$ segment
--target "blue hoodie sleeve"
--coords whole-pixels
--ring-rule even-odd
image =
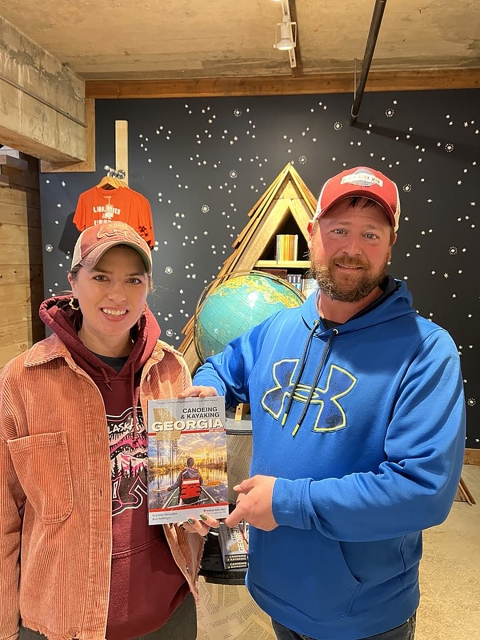
[[[373,541],[401,536],[439,524],[447,517],[457,490],[463,462],[465,439],[465,409],[462,378],[457,348],[446,331],[440,330],[434,332],[423,342],[411,364],[399,390],[385,441],[385,459],[376,472],[356,473],[340,478],[330,478],[317,481],[308,478],[293,480],[278,478],[274,486],[273,513],[277,524],[302,529],[315,528],[330,539],[352,542]]]
[[[258,359],[258,354],[260,350],[266,330],[273,320],[278,314],[275,314],[263,322],[229,343],[221,353],[207,358],[206,362],[196,372],[193,379],[193,384],[197,386],[209,386],[214,387],[219,395],[224,395],[227,408],[242,403],[249,403],[248,384],[252,371]]]

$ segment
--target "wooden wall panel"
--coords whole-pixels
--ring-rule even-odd
[[[11,264],[0,264],[0,281],[1,285],[5,285],[29,283],[39,289],[43,286],[43,265],[31,265],[26,263],[22,264]],[[3,254],[1,258],[2,261],[4,259]]]
[[[39,291],[31,287],[30,283],[25,283],[23,284],[13,284],[0,286],[0,307],[2,310],[10,306],[14,306],[30,304],[30,302],[41,302],[43,298],[43,291]]]
[[[28,349],[31,345],[29,341],[23,341],[25,342],[16,343],[3,347],[0,346],[0,362],[3,363],[1,367],[15,357],[19,355]]]
[[[33,324],[34,320],[38,317],[38,308],[32,315],[32,311],[31,307],[25,304],[8,305],[2,309],[2,322],[1,324],[3,328],[9,328],[12,332],[17,325],[27,321]],[[2,366],[6,363],[2,363]]]
[[[33,336],[38,334],[39,330],[43,330],[44,326],[42,322],[39,318],[33,319],[30,317],[29,319],[20,321],[13,326],[0,326],[0,347],[4,347],[8,345],[25,341],[32,341]]]
[[[38,170],[31,170],[29,169],[25,171],[15,168],[7,166],[2,166],[2,175],[7,176],[11,187],[16,186],[35,190],[39,190],[39,174]]]
[[[27,245],[29,256],[31,247],[34,246],[37,248],[42,245],[42,239],[41,234],[36,230],[32,233],[30,226],[28,226],[17,224],[8,224],[0,222],[0,228],[3,236],[7,244],[22,247],[24,250]]]
[[[11,352],[16,350],[20,347],[22,351],[29,347],[35,342],[44,337],[45,328],[42,322],[38,317],[34,318],[30,317],[20,320],[14,324],[6,326],[4,325],[0,326],[0,349],[5,353]],[[8,317],[15,318],[19,314],[23,312],[16,307]],[[7,359],[2,362],[7,362]]]
[[[45,336],[45,328],[38,316],[38,309],[43,297],[43,269],[38,160],[22,155],[23,163],[17,163],[18,167],[9,163],[1,163],[0,168],[1,175],[9,182],[0,186],[0,369],[11,359],[20,354]]]
[[[0,224],[4,223],[6,224],[26,226],[37,229],[41,229],[41,218],[40,209],[19,204],[14,204],[0,201]],[[0,196],[2,191],[6,190],[0,190]]]
[[[42,247],[39,245],[35,245],[29,246],[28,240],[28,236],[25,236],[25,245],[13,245],[3,244],[3,237],[0,241],[0,250],[2,263],[17,265],[38,265],[42,264]]]
[[[3,203],[13,205],[19,205],[30,208],[40,209],[40,195],[39,190],[16,188],[0,188],[0,203]]]

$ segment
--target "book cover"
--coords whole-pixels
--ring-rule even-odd
[[[318,286],[317,282],[315,278],[304,278],[302,281],[302,288],[301,290],[305,297],[308,297],[317,290]]]
[[[288,282],[299,290],[302,291],[302,275],[300,274],[288,274],[287,279]]]
[[[280,234],[276,236],[275,253],[277,262],[286,261],[296,261],[298,252],[298,235],[288,234]]]
[[[270,274],[279,278],[287,280],[287,278],[288,274],[287,269],[279,268],[271,268],[261,267],[259,270]]]
[[[240,523],[231,528],[221,523],[218,531],[219,535],[219,542],[223,563],[225,569],[240,568],[244,568],[248,567],[248,528],[246,528],[244,523]]]
[[[148,400],[148,481],[149,525],[181,522],[204,513],[218,519],[228,516],[228,497],[225,401],[224,397]]]

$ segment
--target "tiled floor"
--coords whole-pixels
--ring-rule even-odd
[[[464,466],[462,476],[477,505],[471,506],[464,502],[455,502],[448,518],[443,524],[424,533],[424,555],[421,565],[421,604],[418,612],[416,640],[480,640],[480,466]]]

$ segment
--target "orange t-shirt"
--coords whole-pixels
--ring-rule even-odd
[[[105,189],[96,186],[80,194],[73,221],[79,232],[90,226],[116,220],[124,222],[133,227],[146,241],[152,249],[154,245],[154,235],[151,208],[148,200],[141,194],[127,187],[123,187],[115,189]]]

